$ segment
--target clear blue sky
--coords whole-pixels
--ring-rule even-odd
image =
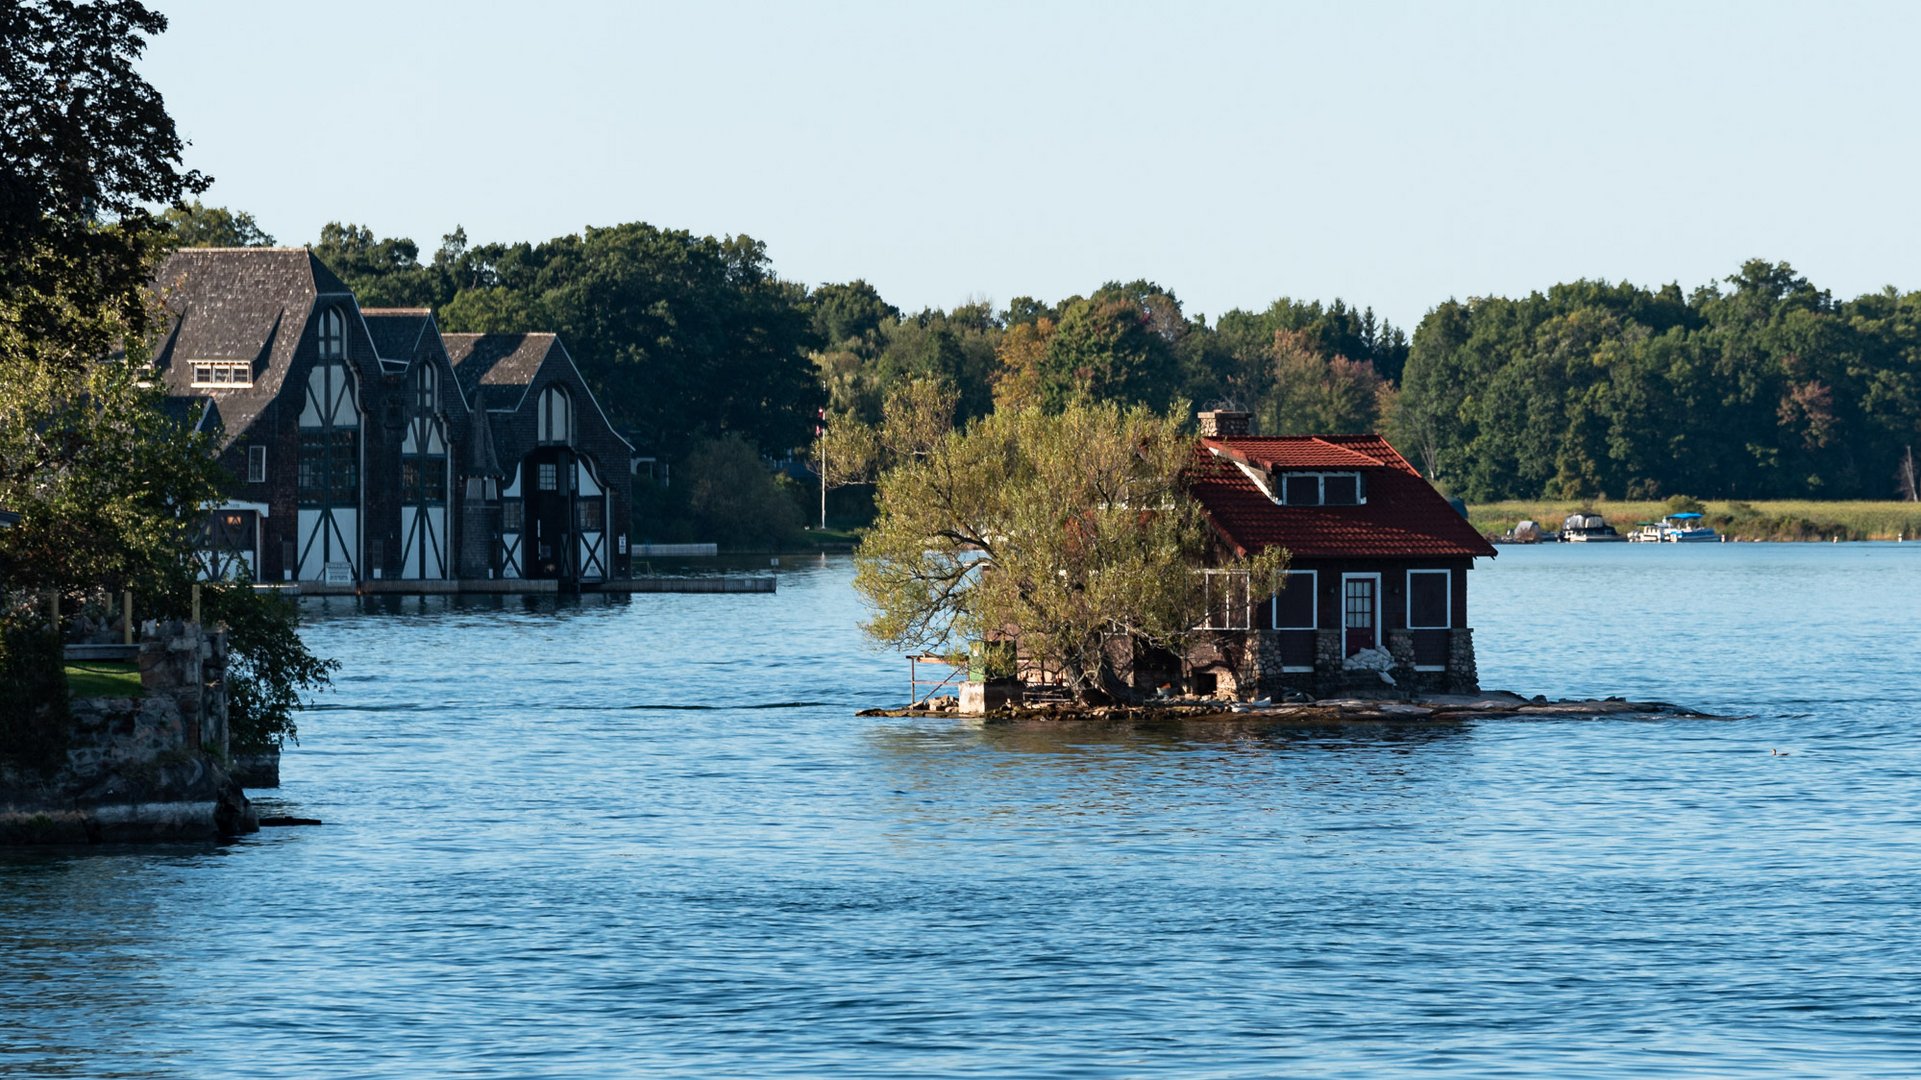
[[[902,308],[1086,292],[1111,279],[1151,278],[1176,291],[1191,314],[1264,306],[1276,296],[1349,299],[1408,327],[1445,297],[1518,293],[1583,276],[1694,286],[1729,274],[1749,256],[1783,260],[1839,295],[1921,283],[1919,4],[1624,3],[834,3],[415,2],[150,0],[173,21],[142,64],[190,141],[189,163],[217,177],[208,201],[250,211],[285,244],[312,241],[326,220],[347,220],[433,248],[457,224],[476,240],[533,240],[629,220],[764,240],[780,275],[812,285],[864,276]]]

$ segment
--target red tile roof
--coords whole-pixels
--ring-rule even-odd
[[[1403,458],[1378,434],[1332,436],[1207,438],[1200,441],[1187,483],[1224,539],[1244,554],[1279,545],[1296,558],[1452,558],[1496,555],[1495,549]],[[1366,503],[1355,506],[1279,506],[1249,476],[1242,465],[1258,474],[1305,470],[1359,471],[1364,479]]]

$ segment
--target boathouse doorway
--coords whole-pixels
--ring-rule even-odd
[[[573,538],[574,454],[566,446],[546,446],[535,450],[524,459],[519,476],[525,501],[525,532],[521,542],[524,558],[524,576],[529,578],[572,580],[577,576],[573,562]]]

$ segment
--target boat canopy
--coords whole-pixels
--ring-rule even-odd
[[[1682,512],[1669,515],[1669,520],[1679,521],[1698,520],[1704,516],[1700,513],[1696,512]]]

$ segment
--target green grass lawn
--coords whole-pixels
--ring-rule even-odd
[[[73,661],[64,665],[71,698],[118,697],[138,698],[144,694],[137,663],[105,661]]]
[[[1921,504],[1903,501],[1731,500],[1705,500],[1705,522],[1731,538],[1757,540],[1893,540],[1900,536],[1911,542],[1921,537]],[[1631,532],[1636,522],[1657,520],[1668,513],[1665,502],[1625,501],[1519,500],[1469,505],[1469,521],[1484,534],[1502,534],[1524,519],[1534,520],[1545,529],[1558,530],[1565,517],[1577,509],[1588,509],[1601,514],[1622,533]]]

